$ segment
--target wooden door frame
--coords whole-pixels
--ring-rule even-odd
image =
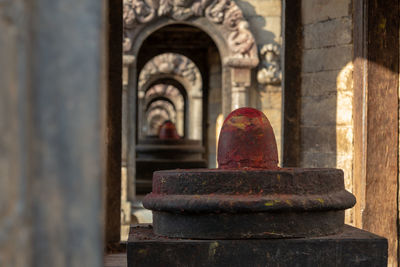
[[[122,138],[121,134],[122,120],[122,46],[122,0],[108,0],[108,22],[107,29],[107,52],[106,57],[107,67],[106,118],[106,179],[105,190],[106,194],[105,201],[105,239],[106,247],[107,251],[120,250],[121,211],[121,144]]]
[[[283,71],[284,75],[282,88],[283,87],[283,136],[282,142],[283,152],[282,167],[299,167],[301,163],[301,132],[300,128],[301,118],[301,76],[302,56],[303,34],[301,11],[301,1],[282,0],[283,8],[283,27],[284,31],[283,36]]]
[[[355,222],[356,226],[383,236],[389,239],[389,263],[397,264],[398,250],[398,172],[399,138],[398,112],[399,66],[399,2],[392,0],[387,1],[353,0],[353,9],[354,71],[353,75],[354,83],[354,101],[353,105],[354,133],[354,191],[358,202],[355,208]]]

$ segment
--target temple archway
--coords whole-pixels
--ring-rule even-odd
[[[146,87],[160,79],[168,79],[181,83],[186,90],[185,81],[178,75],[157,75],[146,80],[146,84],[142,84],[141,74],[146,68],[146,64],[158,56],[163,57],[172,57],[167,54],[178,54],[185,57],[196,65],[201,75],[202,95],[198,95],[197,105],[201,105],[202,112],[191,112],[194,103],[188,103],[188,116],[200,116],[197,120],[201,121],[201,131],[196,130],[191,132],[194,127],[188,127],[188,137],[192,137],[196,134],[200,135],[205,151],[204,157],[209,161],[209,167],[216,167],[216,121],[220,114],[227,115],[232,109],[248,105],[248,90],[251,85],[251,69],[258,65],[258,53],[254,38],[249,29],[249,25],[240,9],[234,1],[203,0],[187,1],[159,0],[152,1],[142,0],[125,0],[124,5],[124,70],[126,83],[123,112],[125,112],[123,132],[123,159],[125,159],[129,184],[133,184],[135,169],[135,145],[140,137],[136,127],[139,116],[137,109],[139,103],[140,89]],[[130,188],[128,196],[131,200],[134,196],[134,189]],[[157,64],[152,66],[157,69],[161,66]],[[165,67],[169,69],[168,63]],[[193,121],[194,117],[188,120]]]
[[[149,120],[148,116],[150,111],[159,108],[167,108],[170,114],[170,116],[164,120],[170,120],[176,125],[179,136],[185,137],[185,116],[186,118],[185,109],[185,98],[177,88],[173,86],[169,85],[161,84],[157,84],[146,91],[143,98],[139,98],[139,108],[142,108],[141,115],[141,119],[139,119],[139,127],[142,138],[146,138],[146,136],[151,136],[155,133],[154,128],[150,130],[149,125]]]
[[[203,83],[200,71],[193,61],[187,57],[180,54],[172,53],[162,53],[149,60],[142,68],[139,75],[138,88],[138,108],[139,118],[141,118],[141,113],[143,109],[143,97],[145,97],[145,92],[151,85],[158,84],[170,85],[164,89],[171,88],[176,88],[184,98],[184,116],[178,120],[179,125],[183,119],[184,128],[180,135],[190,139],[198,140],[202,140],[202,111]],[[139,129],[139,140],[142,136]],[[141,121],[139,119],[138,124],[140,128]],[[177,125],[179,131],[180,127]]]

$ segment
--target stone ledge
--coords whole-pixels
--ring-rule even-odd
[[[322,266],[387,266],[387,240],[368,232],[346,225],[345,230],[340,234],[322,237],[282,239],[212,240],[195,240],[157,237],[153,233],[151,225],[139,225],[131,228],[127,249],[128,266],[161,266],[165,267],[170,266],[266,266]]]

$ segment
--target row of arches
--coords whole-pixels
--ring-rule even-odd
[[[128,53],[124,54],[125,62],[129,56],[134,59],[129,64],[125,64],[125,71],[128,75],[124,93],[123,110],[125,114],[123,132],[123,153],[122,158],[128,177],[128,195],[134,197],[136,193],[135,182],[136,167],[134,162],[136,158],[135,147],[149,138],[156,136],[160,126],[164,121],[169,120],[175,124],[179,136],[183,139],[199,141],[204,150],[203,157],[207,162],[208,167],[216,167],[216,122],[219,116],[224,113],[223,106],[230,102],[230,99],[222,99],[229,93],[223,93],[225,85],[227,88],[227,79],[230,75],[229,69],[223,64],[221,55],[217,46],[212,38],[200,28],[180,22],[176,23],[166,22],[164,27],[154,27],[153,31],[143,41],[136,54]]]
[[[147,138],[145,136],[154,136],[162,122],[166,120],[170,120],[175,123],[179,134],[181,137],[190,139],[201,140],[202,116],[202,78],[199,70],[192,60],[183,55],[175,53],[162,53],[149,60],[144,66],[139,75],[138,85],[139,139]],[[157,114],[157,118],[149,116],[153,114]]]
[[[126,174],[127,191],[127,200],[133,203],[140,202],[140,194],[148,193],[152,185],[143,177],[151,176],[154,165],[149,163],[154,155],[168,155],[171,159],[176,157],[191,168],[205,167],[216,168],[217,133],[224,117],[234,109],[248,105],[252,69],[258,65],[258,53],[254,38],[240,9],[233,0],[204,0],[198,1],[176,0],[124,0],[124,73],[125,89],[123,93],[122,162],[123,170]],[[180,140],[168,142],[156,138],[161,124],[166,121],[174,122]],[[157,159],[161,169],[183,168],[169,159]],[[165,145],[172,144],[171,149],[176,154],[168,154]],[[139,216],[140,208],[136,207],[135,216]],[[159,144],[158,148],[151,147],[152,144]],[[185,151],[181,156],[176,155],[183,152],[182,145]]]

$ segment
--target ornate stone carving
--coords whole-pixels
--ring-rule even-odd
[[[261,47],[260,53],[262,58],[257,75],[257,79],[260,84],[271,85],[277,85],[281,84],[282,76],[280,64],[280,53],[278,45],[272,44],[268,44]]]
[[[205,15],[208,19],[215,23],[221,24],[224,21],[225,13],[231,7],[232,3],[232,1],[228,0],[222,0],[218,1],[214,1],[206,8]]]
[[[252,34],[249,30],[249,26],[247,22],[244,18],[242,12],[233,0],[124,0],[124,11],[123,18],[125,30],[133,29],[136,26],[150,22],[154,20],[158,17],[167,17],[179,21],[184,21],[194,17],[205,17],[212,22],[222,26],[228,40],[228,44],[231,52],[231,57],[236,58],[240,58],[257,57],[255,50],[253,48],[255,41]],[[124,45],[124,51],[129,52],[132,46],[132,38],[125,34]]]
[[[147,63],[143,68],[140,74],[139,79],[139,89],[149,80],[151,76],[161,74],[171,74],[183,77],[184,79],[188,81],[193,88],[200,88],[201,86],[201,78],[200,73],[197,67],[191,60],[184,56],[178,54],[170,53],[165,53],[155,57]]]
[[[160,0],[160,5],[158,11],[158,16],[168,16],[174,19],[179,21],[186,20],[194,16],[202,16],[204,9],[204,4],[209,1],[207,0]]]
[[[147,23],[153,20],[156,16],[156,11],[150,4],[148,0],[125,0],[124,2],[123,13],[123,19],[125,26],[132,26],[136,23],[142,24]]]
[[[252,39],[252,35],[250,31],[248,29],[249,26],[247,21],[240,21],[236,31],[234,31],[229,35],[228,39],[228,43],[233,52],[238,56],[241,57],[247,58],[251,56],[250,54],[253,46],[254,46],[254,39]]]

